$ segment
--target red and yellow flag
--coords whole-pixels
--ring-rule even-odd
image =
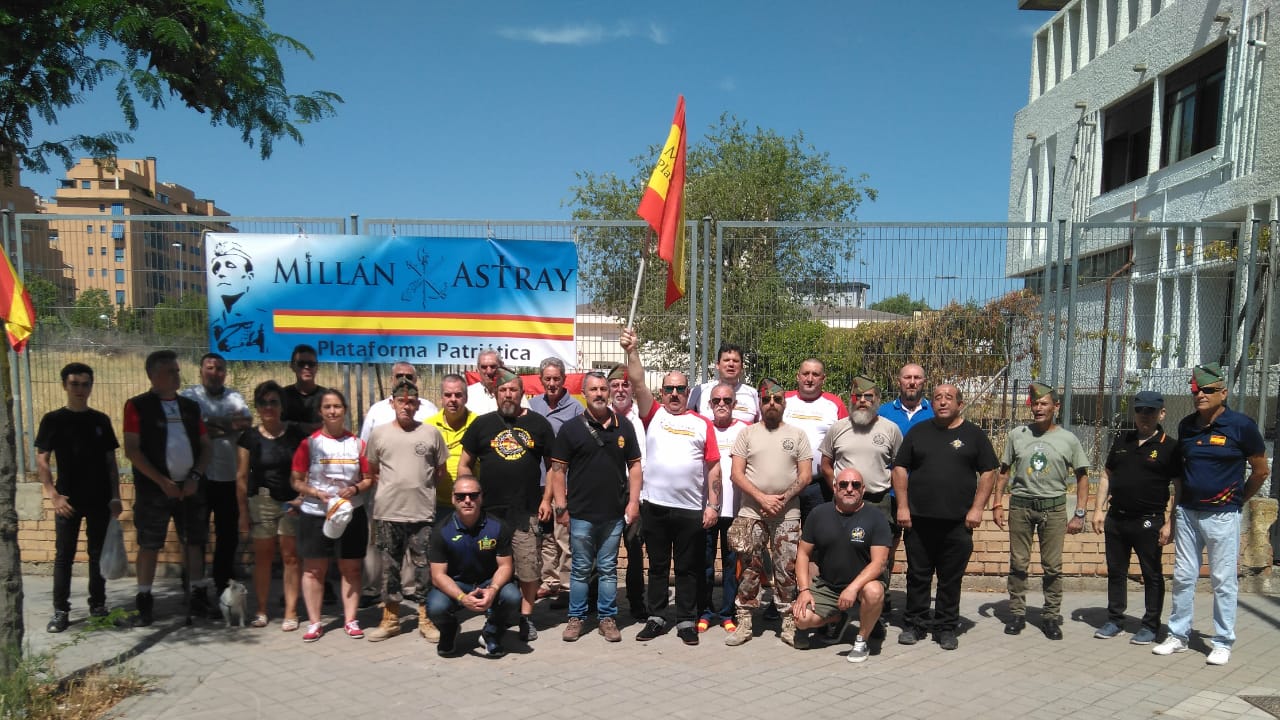
[[[685,104],[682,94],[678,100],[669,134],[637,210],[637,214],[650,225],[659,238],[658,254],[668,265],[666,296],[666,308],[685,295],[687,282],[686,263],[687,248],[683,201],[686,155]]]
[[[4,318],[9,344],[19,353],[23,350],[33,330],[35,322],[35,313],[30,295],[6,254],[3,264],[0,268],[0,317]]]

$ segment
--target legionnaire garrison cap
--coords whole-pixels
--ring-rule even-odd
[[[503,385],[513,381],[514,380],[519,380],[520,376],[512,370],[504,366],[498,368],[495,385]]]
[[[1225,380],[1225,374],[1221,367],[1217,362],[1195,366],[1192,373],[1191,386],[1192,393],[1198,391],[1201,386],[1210,385],[1221,382]]]
[[[1134,408],[1147,408],[1159,410],[1165,408],[1165,400],[1162,394],[1158,392],[1149,390],[1145,390],[1137,393],[1133,399],[1133,404]]]
[[[760,395],[763,396],[783,393],[784,389],[777,381],[771,378],[765,378],[759,383],[758,390]]]
[[[874,390],[878,389],[878,383],[874,380],[864,375],[856,375],[852,381],[852,388],[853,394],[858,395]]]
[[[1032,381],[1028,387],[1028,405],[1030,405],[1046,395],[1048,395],[1052,401],[1057,401],[1057,392],[1052,386],[1036,381]]]
[[[620,364],[614,367],[607,375],[607,380],[611,381],[628,379],[629,375],[627,366]]]

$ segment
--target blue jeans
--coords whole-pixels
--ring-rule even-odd
[[[593,522],[571,517],[569,522],[571,558],[569,604],[568,617],[586,618],[588,609],[589,580],[594,567],[598,577],[597,615],[599,619],[610,618],[617,616],[616,596],[617,586],[617,559],[624,522],[621,518],[602,522]]]
[[[505,629],[515,624],[519,619],[521,596],[517,584],[513,581],[505,584],[486,614],[486,628]],[[461,604],[454,598],[433,587],[427,595],[426,602],[428,617],[442,632],[455,629],[459,625],[455,615],[462,609]],[[455,581],[460,591],[468,594],[478,587],[489,587],[490,580],[477,584]]]
[[[1233,644],[1238,584],[1237,572],[1241,518],[1240,512],[1206,512],[1186,509],[1180,506],[1175,508],[1174,525],[1175,559],[1172,587],[1172,605],[1168,623],[1170,634],[1186,641],[1192,627],[1194,595],[1200,568],[1202,551],[1207,550],[1211,587],[1213,594],[1214,645],[1230,649]]]
[[[720,517],[716,525],[706,531],[706,569],[704,581],[700,583],[699,594],[700,617],[717,622],[735,618],[735,603],[738,585],[736,573],[737,556],[728,540],[728,530],[733,521],[733,517]],[[713,597],[715,566],[717,548],[719,548],[722,566],[722,601],[719,609],[713,608]]]

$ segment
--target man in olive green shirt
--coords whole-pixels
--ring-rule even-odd
[[[1026,627],[1026,587],[1033,535],[1038,535],[1043,577],[1044,606],[1042,612],[1042,631],[1049,640],[1062,640],[1062,554],[1065,536],[1083,531],[1089,492],[1087,473],[1088,461],[1080,442],[1072,432],[1054,424],[1060,406],[1057,390],[1040,382],[1032,382],[1029,388],[1029,403],[1032,413],[1032,423],[1011,430],[1005,445],[994,497],[993,516],[999,528],[1005,529],[1005,492],[1008,487],[1008,526],[1010,534],[1010,566],[1008,582],[1011,618],[1005,627],[1005,634],[1017,635]],[[1067,519],[1066,488],[1072,474],[1076,480],[1076,508],[1072,517]]]

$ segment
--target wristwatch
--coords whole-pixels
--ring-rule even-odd
[[[1077,508],[1074,513],[1074,517],[1080,519],[1084,519],[1086,516],[1086,511],[1081,508]]]

